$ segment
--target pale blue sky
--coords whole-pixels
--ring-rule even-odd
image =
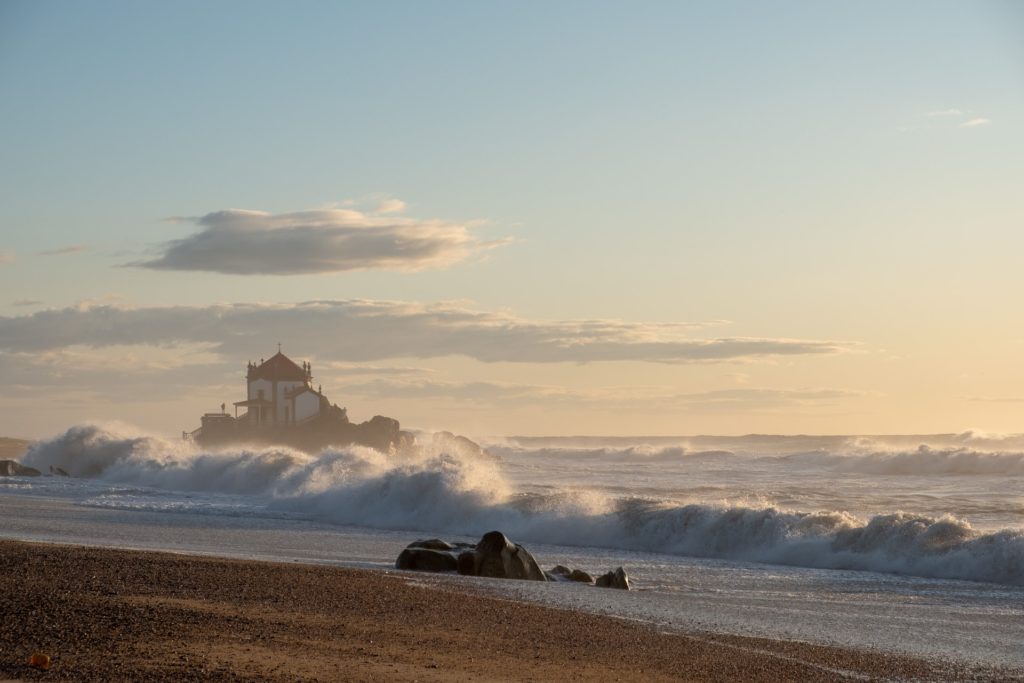
[[[736,421],[762,431],[903,431],[981,426],[1013,429],[1014,410],[970,412],[977,399],[1019,399],[1024,375],[1011,367],[1024,327],[1012,307],[1023,291],[1024,6],[1013,2],[791,3],[293,3],[4,2],[0,2],[0,118],[4,130],[0,171],[0,249],[15,257],[0,269],[0,321],[95,298],[134,307],[361,298],[421,302],[469,300],[473,308],[535,319],[595,318],[655,322],[729,320],[714,336],[856,341],[859,351],[779,371],[771,365],[653,368],[638,363],[567,370],[542,364],[430,367],[448,383],[525,381],[576,390],[598,380],[619,387],[654,383],[688,393],[743,386],[850,391],[852,405],[805,419],[737,413],[644,423],[643,432],[722,431]],[[378,270],[291,276],[243,276],[119,267],[152,256],[162,243],[197,231],[195,225],[161,221],[237,207],[283,214],[347,200],[372,203],[386,197],[402,198],[413,218],[486,222],[473,230],[482,239],[514,238],[512,243],[444,269],[413,272]],[[507,406],[496,406],[481,428],[527,432],[526,419],[507,419]],[[576,405],[563,411],[572,431],[601,431],[599,418]],[[944,399],[896,424],[894,406],[924,400],[913,388]],[[880,357],[916,355],[895,373]],[[85,244],[85,251],[49,257],[38,252]],[[423,420],[445,421],[441,408]]]

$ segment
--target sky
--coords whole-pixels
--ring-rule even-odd
[[[85,421],[120,421],[168,435],[194,429],[200,414],[244,398],[244,368],[278,350],[312,364],[316,383],[356,421],[389,414],[407,427],[492,435],[1024,432],[1024,6],[1013,2],[637,2],[480,3],[44,2],[0,0],[0,434],[37,439]]]

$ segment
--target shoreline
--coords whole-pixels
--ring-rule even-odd
[[[276,681],[385,680],[404,681],[581,680],[664,681],[744,680],[749,681],[847,680],[991,680],[1007,673],[867,650],[691,631],[667,632],[639,622],[496,597],[475,586],[430,581],[430,574],[362,569],[0,539],[0,573],[8,580],[0,596],[0,680],[261,680]],[[44,673],[27,667],[28,657],[37,650],[53,656],[53,667]]]

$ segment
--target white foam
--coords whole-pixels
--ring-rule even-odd
[[[1024,532],[1012,529],[981,534],[963,520],[897,512],[864,518],[842,511],[801,512],[771,506],[694,504],[678,501],[615,497],[588,490],[565,487],[529,494],[513,490],[495,459],[426,448],[390,457],[368,448],[327,449],[316,456],[284,448],[249,448],[208,451],[123,429],[80,424],[53,440],[33,445],[24,462],[41,469],[56,464],[75,476],[95,477],[114,484],[129,484],[167,490],[249,495],[267,498],[270,509],[299,513],[329,522],[377,528],[474,535],[497,528],[524,542],[636,550],[692,556],[766,562],[806,567],[855,569],[1024,585]],[[845,462],[868,463],[871,456],[841,455]],[[925,462],[935,454],[924,450],[919,457]]]

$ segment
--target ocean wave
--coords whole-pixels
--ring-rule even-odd
[[[329,449],[315,455],[279,448],[252,448],[206,452],[182,444],[94,425],[76,426],[54,440],[33,445],[23,461],[42,470],[53,463],[75,476],[88,476],[119,485],[145,486],[168,490],[262,496],[271,510],[297,513],[333,523],[438,534],[478,534],[496,528],[523,542],[630,550],[830,569],[847,569],[1024,585],[1024,531],[1010,529],[982,534],[964,521],[948,516],[938,518],[894,512],[865,520],[845,512],[798,512],[767,506],[691,504],[609,496],[585,490],[561,489],[526,495],[515,491],[504,478],[497,460],[430,447],[391,457],[367,448]]]
[[[726,450],[693,450],[681,445],[664,446],[641,444],[620,447],[610,446],[590,447],[572,446],[556,447],[550,446],[534,447],[500,444],[489,444],[486,450],[495,455],[505,458],[532,459],[560,459],[564,461],[592,460],[606,462],[689,462],[723,460],[736,457],[733,452]]]
[[[995,475],[1024,476],[1024,452],[987,452],[964,448],[936,449],[925,444],[908,451],[889,451],[834,453],[813,452],[789,455],[778,459],[790,463],[819,466],[845,472],[884,475]]]

